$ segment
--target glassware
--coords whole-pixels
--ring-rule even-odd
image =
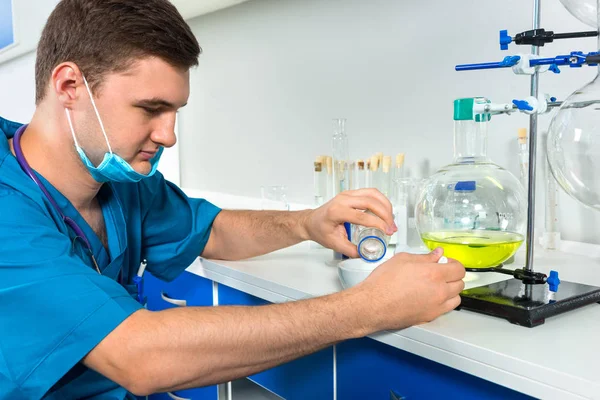
[[[516,177],[506,170],[492,162],[487,155],[487,131],[490,118],[490,114],[474,114],[473,109],[474,104],[482,104],[490,102],[484,98],[465,98],[454,101],[454,159],[453,163],[439,170],[426,181],[418,199],[415,211],[417,229],[423,241],[430,250],[442,246],[445,256],[461,261],[466,269],[479,271],[497,267],[514,255],[523,241],[526,228],[527,201],[524,188]]]
[[[279,185],[274,185],[270,186],[261,186],[261,202],[263,210],[272,210],[289,211],[290,207],[287,198],[287,190],[285,186]]]
[[[597,0],[560,0],[563,5],[571,14],[582,22],[594,28],[598,28],[597,21]]]
[[[359,256],[366,261],[371,262],[379,261],[385,256],[389,242],[390,237],[378,228],[367,227],[358,225],[354,225],[352,236],[353,241],[357,246]],[[370,213],[369,211],[365,211],[366,213]]]
[[[333,120],[334,126],[334,132],[332,138],[332,159],[333,173],[332,198],[342,192],[350,189],[349,169],[348,164],[349,157],[348,144],[348,138],[345,129],[346,119],[341,118]],[[339,252],[333,250],[333,258],[327,263],[330,265],[336,265],[347,257]],[[350,223],[345,224],[349,237]]]
[[[348,159],[349,161],[348,140],[345,130],[346,119],[334,119],[334,131],[332,139],[332,149],[333,157],[332,161],[333,165],[333,186],[332,197],[346,190],[349,190]]]
[[[524,188],[528,188],[529,162],[529,153],[527,135],[527,128],[520,128],[518,131],[518,144],[519,152],[518,150],[520,173],[520,179],[522,184]]]
[[[390,189],[391,185],[391,174],[392,176],[391,165],[392,165],[391,156],[383,156],[383,163],[381,172],[380,177],[381,177],[380,182],[380,186],[379,190],[389,199],[391,197],[391,193]]]
[[[314,206],[319,207],[324,204],[324,200],[326,196],[327,188],[327,174],[324,168],[324,163],[325,157],[319,156],[314,163],[314,176],[313,180],[314,188],[313,187],[314,195]]]
[[[356,178],[355,183],[353,189],[359,189],[366,188],[366,177],[365,162],[361,159],[360,158],[357,162]]]
[[[548,130],[547,149],[547,155],[552,174],[566,193],[584,205],[600,211],[600,116],[598,110],[600,106],[600,72],[594,80],[572,94],[565,100],[552,119]]]
[[[414,211],[417,197],[423,187],[424,179],[404,178],[394,179],[394,196],[390,199],[392,203],[395,220],[398,230],[390,243],[395,244],[395,254],[402,252],[415,253],[423,253],[426,248],[416,228]]]

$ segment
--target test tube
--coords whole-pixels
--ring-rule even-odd
[[[324,157],[320,155],[314,163],[314,199],[315,207],[319,207],[324,203],[324,199],[326,195],[327,186],[327,177],[326,172],[324,168]]]
[[[400,179],[404,178],[404,164],[405,154],[403,153],[397,153],[395,162],[396,160],[394,175],[394,179]]]
[[[325,156],[325,160],[327,173],[326,180],[326,195],[324,201],[325,203],[333,198],[333,186],[334,188],[333,179],[333,170],[332,157],[328,156]]]
[[[379,160],[377,155],[373,155],[375,156],[371,156],[370,162],[371,180],[371,185],[368,187],[380,189],[379,188],[379,178],[378,169],[379,165],[378,164],[378,160]]]
[[[345,130],[345,126],[346,120],[342,118],[333,120],[334,126],[334,131],[332,140],[333,165],[334,169],[333,174],[334,186],[332,195],[335,196],[344,191],[349,189],[348,165],[348,139]]]
[[[357,164],[356,176],[355,183],[355,189],[359,189],[364,188],[366,187],[365,178],[366,180],[365,162],[361,159],[359,159],[356,164]]]
[[[377,156],[378,164],[379,167],[381,167],[383,163],[383,159],[384,157],[383,152],[377,152],[375,155]]]
[[[520,173],[520,180],[524,188],[528,187],[529,161],[529,155],[527,139],[527,128],[520,128],[518,131],[519,155]]]
[[[380,190],[386,197],[391,198],[390,186],[391,180],[391,164],[392,166],[391,156],[384,156],[382,168],[380,176],[381,178]]]
[[[409,197],[411,181],[410,179],[394,179],[395,193],[395,198],[393,204],[395,211],[395,221],[398,228],[396,235],[396,252],[405,252],[409,250],[408,241],[409,218],[410,216],[408,211],[409,207]]]
[[[364,188],[369,188],[373,187],[372,184],[373,179],[372,177],[371,164],[371,160],[369,159],[368,158],[366,162],[365,177],[365,183]]]

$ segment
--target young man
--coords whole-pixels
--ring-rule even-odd
[[[354,257],[357,249],[344,237],[343,221],[378,227],[391,234],[395,231],[390,204],[378,191],[362,190],[344,193],[319,209],[296,212],[224,211],[201,199],[190,199],[155,171],[162,149],[175,144],[174,127],[176,111],[188,101],[190,68],[195,66],[201,49],[188,26],[168,0],[62,0],[50,16],[38,47],[36,66],[36,112],[27,126],[0,119],[0,380],[0,398],[126,398],[128,392],[140,395],[207,385],[246,376],[318,350],[345,339],[360,337],[383,329],[398,329],[431,320],[459,305],[465,270],[458,262],[437,265],[441,250],[424,256],[400,255],[379,267],[362,285],[323,298],[259,307],[179,308],[156,312],[147,311],[137,302],[134,278],[141,260],[147,259],[149,272],[165,280],[173,279],[198,257],[240,259],[263,254],[309,239]],[[369,209],[376,217],[359,211]]]

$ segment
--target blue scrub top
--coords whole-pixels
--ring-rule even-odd
[[[21,125],[0,118],[0,398],[23,399],[35,398],[62,399],[99,398],[122,399],[129,396],[123,388],[80,363],[83,357],[124,320],[142,306],[134,299],[135,287],[132,281],[143,258],[148,261],[147,270],[157,277],[167,281],[174,279],[201,254],[208,240],[212,224],[220,209],[203,199],[191,199],[159,173],[138,183],[111,183],[103,185],[98,195],[105,219],[108,238],[108,253],[90,227],[66,198],[39,175],[43,183],[66,215],[74,220],[84,231],[90,242],[102,275],[97,273],[79,241],[73,241],[74,235],[35,184],[22,170],[9,148],[8,140]],[[123,274],[124,287],[116,281],[120,270]]]

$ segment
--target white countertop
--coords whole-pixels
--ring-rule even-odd
[[[430,323],[395,332],[384,332],[372,335],[373,339],[538,398],[551,399],[600,399],[600,369],[597,364],[600,353],[600,305],[595,304],[545,320],[545,324],[532,329],[514,325],[505,320],[468,311],[453,311]],[[296,300],[329,294],[342,290],[335,267],[328,266],[325,261],[331,258],[331,250],[315,249],[311,243],[305,243],[264,256],[237,262],[199,260],[189,267],[188,271],[272,302]],[[600,258],[590,258],[558,252],[538,251],[536,255],[535,271],[548,273],[551,268],[559,271],[560,279],[600,286]],[[491,273],[469,273],[467,287],[473,287],[510,278],[506,275]],[[523,265],[523,254],[519,252],[516,263],[507,267],[514,268]]]

